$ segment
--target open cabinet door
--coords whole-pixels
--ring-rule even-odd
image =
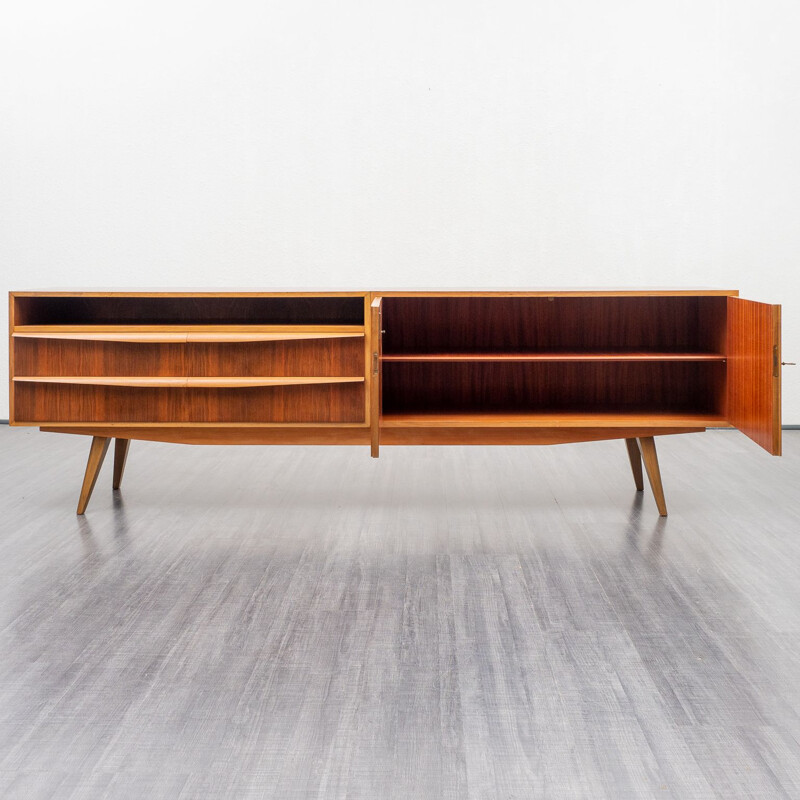
[[[382,323],[382,298],[378,297],[372,299],[371,308],[371,330],[370,346],[372,355],[371,364],[370,397],[370,416],[371,456],[376,459],[379,455],[380,435],[380,424],[382,412]]]
[[[773,455],[781,455],[781,362],[780,333],[781,307],[732,297],[727,299],[727,417],[729,422]]]

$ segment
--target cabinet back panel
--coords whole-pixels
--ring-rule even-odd
[[[684,411],[721,413],[724,406],[725,364],[712,362],[601,362],[557,363],[502,362],[390,362],[383,365],[383,410],[387,413],[490,412],[589,411]]]
[[[505,298],[479,297],[388,297],[383,299],[384,353],[466,352],[601,351],[724,352],[726,297],[608,297],[574,298],[519,297]]]
[[[364,296],[342,297],[319,296],[305,297],[280,296],[276,297],[133,297],[129,296],[87,297],[17,296],[15,300],[15,325],[92,325],[136,324],[165,325],[196,324],[229,324],[364,325]]]

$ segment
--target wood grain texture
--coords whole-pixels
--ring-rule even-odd
[[[724,343],[724,320],[726,297],[529,297],[491,298],[475,297],[384,297],[385,356],[436,353],[522,353],[633,352],[722,353]]]
[[[382,409],[383,409],[382,394],[383,385],[382,374],[382,298],[374,298],[371,304],[370,312],[371,326],[370,340],[371,346],[371,359],[370,374],[371,378],[370,391],[370,424],[371,458],[379,458]]]
[[[625,439],[626,446],[634,481],[637,491],[643,491],[644,487],[643,479],[642,458],[638,443],[636,437]]]
[[[558,411],[591,413],[666,412],[723,416],[725,366],[716,362],[590,362],[584,363],[562,362],[383,362],[383,411],[387,414],[439,413],[443,414],[470,413],[553,413]]]
[[[14,293],[18,325],[46,325],[50,324],[91,325],[144,324],[155,325],[212,324],[245,325],[364,325],[363,294],[341,295],[330,293],[323,295],[255,294],[127,293],[110,293],[32,294]]]
[[[13,334],[14,338],[35,339],[45,339],[135,343],[237,343],[347,338],[363,338],[363,333],[300,332],[250,331],[232,331],[223,329],[208,332],[174,331],[165,331],[159,332],[138,330],[101,332],[86,330],[81,332],[69,331],[30,332],[18,331]]]
[[[549,353],[505,353],[501,352],[483,353],[436,353],[414,354],[387,354],[382,357],[384,361],[415,362],[423,361],[440,362],[458,362],[505,361],[518,362],[555,361],[716,361],[725,361],[725,355],[721,353],[702,353],[694,352],[684,353],[628,352],[587,352],[577,353],[564,351]]]
[[[132,425],[119,423],[112,425],[81,424],[42,425],[40,431],[91,436],[122,437],[133,440],[159,441],[179,444],[254,445],[278,444],[363,445],[371,444],[371,431],[367,427],[336,423],[320,426],[309,424],[298,425],[210,423],[179,426],[163,424]],[[660,436],[704,432],[703,427],[661,427],[474,427],[413,426],[406,428],[387,427],[381,431],[381,443],[388,445],[544,445],[631,438],[639,436]]]
[[[132,440],[201,445],[370,445],[370,433],[368,427],[339,423],[328,423],[321,425],[307,423],[295,425],[275,424],[248,425],[211,423],[195,424],[183,427],[167,424],[128,425],[124,424],[87,426],[83,423],[74,425],[44,426],[40,428],[43,432],[62,433],[90,436],[122,437]]]
[[[642,458],[653,494],[660,516],[667,517],[667,511],[661,475],[654,438],[642,436],[638,440]]]
[[[240,388],[167,388],[76,385],[67,383],[22,382],[15,384],[19,423],[38,424],[107,422],[130,423],[316,423],[339,422],[359,423],[364,422],[363,379],[351,382]]]
[[[248,376],[364,376],[363,353],[363,339],[356,337],[343,338],[235,343],[140,343],[45,339],[20,339],[16,341],[15,358],[15,374],[19,376],[152,376],[175,377]]]
[[[728,298],[728,341],[727,416],[736,427],[773,455],[781,455],[781,342],[780,335],[781,307],[735,298]]]
[[[116,437],[115,442],[114,463],[112,489],[118,490],[121,486],[128,455],[130,443],[129,439]]]
[[[365,381],[363,377],[344,377],[340,376],[322,377],[299,377],[295,376],[277,377],[192,377],[186,378],[162,377],[46,376],[19,376],[14,378],[14,382],[101,386],[175,388],[240,388],[341,383],[357,383]]]
[[[724,419],[714,415],[698,414],[635,412],[617,413],[601,412],[579,412],[559,411],[551,412],[494,414],[490,413],[465,413],[449,414],[431,413],[409,414],[385,414],[382,425],[383,429],[394,428],[433,427],[438,426],[454,428],[463,427],[469,428],[540,427],[552,428],[561,427],[631,428],[636,427],[668,428],[681,427],[725,427]]]
[[[460,426],[449,427],[438,423],[427,426],[419,425],[404,427],[383,427],[380,441],[385,445],[514,445],[518,446],[547,445],[631,438],[642,436],[662,436],[686,433],[703,432],[705,428],[688,425],[656,428],[643,426],[631,427],[596,426],[592,427],[566,426],[547,427],[541,426],[470,427]]]
[[[91,443],[89,454],[84,477],[80,492],[77,510],[78,515],[84,514],[93,491],[110,443],[110,439],[106,437],[94,436]]]
[[[786,431],[783,459],[754,458],[752,443],[729,431],[659,440],[659,454],[670,489],[670,518],[658,519],[650,492],[635,493],[620,442],[550,448],[388,448],[373,462],[362,448],[175,448],[147,442],[137,447],[122,492],[96,491],[85,518],[69,513],[75,476],[85,462],[87,441],[0,426],[0,497],[0,796],[9,800],[97,800],[102,797],[165,800],[288,798],[295,800],[497,800],[503,798],[570,800],[751,800],[796,798],[800,792],[800,496],[800,432]]]
[[[16,307],[15,299],[12,293],[9,293],[8,318],[9,327],[8,334],[9,372],[8,386],[9,394],[9,420],[12,425],[16,419],[14,397],[14,385],[13,380],[15,373],[15,342],[13,335],[16,325],[15,315]]]

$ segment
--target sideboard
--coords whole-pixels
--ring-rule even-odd
[[[539,291],[177,292],[10,292],[10,423],[92,437],[77,513],[83,515],[111,440],[115,439],[113,489],[119,489],[131,439],[193,444],[315,444],[368,446],[374,458],[385,445],[537,445],[612,439],[624,439],[637,491],[643,490],[643,465],[661,516],[667,514],[654,437],[702,431],[710,427],[736,427],[772,455],[780,455],[780,306],[740,299],[737,291],[711,290]]]

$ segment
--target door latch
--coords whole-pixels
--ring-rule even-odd
[[[773,348],[773,377],[779,377],[779,364],[780,362],[780,366],[796,366],[796,362],[787,362],[783,361],[779,362],[778,350],[778,346],[776,344]]]

